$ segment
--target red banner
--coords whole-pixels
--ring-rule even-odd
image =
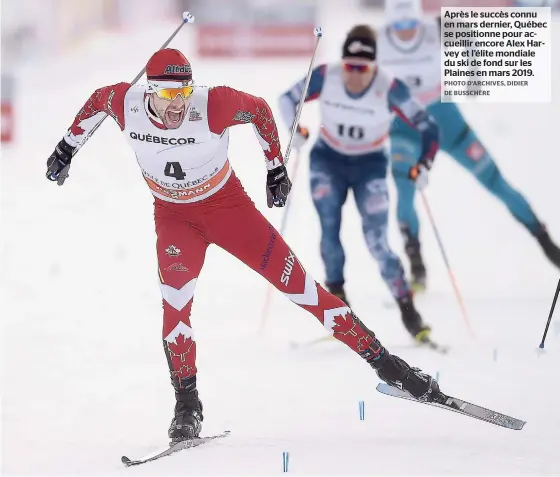
[[[423,0],[423,8],[425,12],[435,13],[439,13],[441,7],[463,7],[467,8],[472,7],[472,8],[489,7],[506,7],[513,6],[513,2],[510,0]]]
[[[197,42],[199,55],[207,57],[296,57],[302,56],[307,57],[312,55],[315,44],[315,37],[312,33],[315,25],[298,24],[300,25],[266,26],[262,27],[246,25],[202,25],[197,28]]]
[[[2,101],[0,106],[1,116],[1,143],[9,143],[13,140],[13,136],[14,120],[13,111],[11,102],[6,101]]]

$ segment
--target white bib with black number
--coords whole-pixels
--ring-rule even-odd
[[[125,97],[124,104],[125,128],[123,132],[134,151],[143,175],[153,195],[165,201],[180,203],[196,202],[204,199],[216,192],[224,185],[231,173],[231,168],[227,158],[228,140],[228,129],[221,135],[213,134],[209,128],[207,111],[208,97],[208,88],[198,86],[189,98],[184,121],[179,128],[171,130],[156,126],[148,116],[148,98],[145,94],[145,85],[135,85],[130,88]]]
[[[392,80],[382,71],[378,69],[372,85],[362,96],[355,98],[349,96],[344,85],[342,75],[342,65],[336,64],[327,66],[323,86],[319,100],[321,113],[321,138],[333,149],[345,155],[361,155],[380,150],[384,148],[392,115],[388,105],[388,91]]]

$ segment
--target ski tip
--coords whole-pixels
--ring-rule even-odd
[[[385,383],[380,383],[376,386],[376,390],[382,393],[387,394],[390,386]]]
[[[131,459],[126,456],[122,456],[121,459],[121,461],[124,465],[129,466],[131,465]]]

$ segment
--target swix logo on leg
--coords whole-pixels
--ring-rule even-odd
[[[295,261],[295,256],[291,250],[289,250],[289,252],[288,256],[284,259],[285,261],[283,272],[281,276],[281,283],[283,283],[287,288]]]

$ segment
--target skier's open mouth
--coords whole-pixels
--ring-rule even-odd
[[[182,117],[183,117],[184,109],[176,110],[169,109],[167,112],[167,116],[169,120],[169,122],[173,123],[177,123],[181,121]]]

